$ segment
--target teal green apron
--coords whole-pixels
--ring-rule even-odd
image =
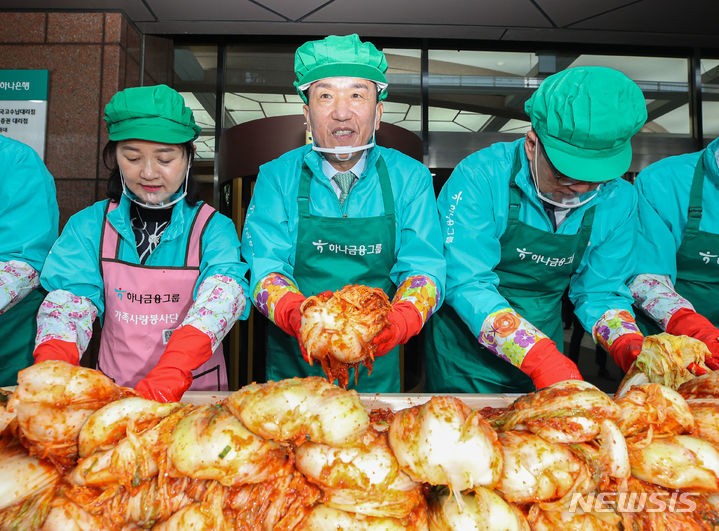
[[[360,284],[383,289],[391,299],[396,288],[390,280],[390,272],[394,263],[396,225],[392,189],[385,162],[380,155],[376,164],[384,205],[384,216],[356,218],[315,216],[309,213],[309,193],[312,174],[307,165],[303,163],[298,196],[298,211],[299,215],[294,277],[301,292],[307,297],[328,290],[338,290],[348,284]],[[284,333],[278,326],[270,326],[268,334],[266,376],[268,381],[299,376],[325,376],[318,361],[309,366],[302,358],[296,338]],[[350,372],[350,387],[362,392],[400,392],[400,387],[398,347],[386,355],[375,359],[372,374],[363,366],[359,367],[358,384],[354,387],[354,373]],[[351,190],[344,204],[345,210],[351,198]]]
[[[8,386],[17,385],[16,377],[18,371],[32,365],[34,360],[33,355],[36,334],[37,314],[38,309],[44,299],[44,291],[35,288],[21,301],[4,314],[0,315],[0,368],[0,386]]]
[[[520,191],[515,182],[520,164],[515,155],[513,174],[510,180],[510,203],[506,230],[500,239],[501,260],[494,270],[499,279],[498,291],[515,311],[551,338],[559,350],[563,350],[563,331],[561,315],[561,298],[580,262],[589,241],[594,215],[594,205],[585,212],[580,230],[574,235],[549,233],[519,221]],[[433,393],[485,393],[530,392],[535,389],[531,379],[519,369],[482,346],[453,308],[446,304],[429,320],[426,336],[426,378],[425,391]]]
[[[676,255],[677,274],[675,288],[678,293],[691,302],[697,312],[705,316],[714,324],[719,324],[719,306],[715,301],[719,294],[719,234],[710,233],[699,230],[702,214],[703,186],[705,174],[701,156],[694,171],[689,200],[688,216],[683,239]],[[662,332],[658,325],[640,310],[637,321],[643,333],[650,335]]]

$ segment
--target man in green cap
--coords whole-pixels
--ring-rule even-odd
[[[298,344],[302,304],[307,296],[353,284],[382,288],[393,300],[388,324],[374,339],[377,348],[371,376],[366,367],[359,367],[358,390],[370,392],[399,392],[400,388],[397,346],[416,334],[441,302],[445,276],[445,268],[431,175],[423,165],[402,153],[374,145],[374,133],[381,123],[382,101],[387,96],[386,57],[369,42],[362,42],[356,34],[308,42],[297,49],[295,58],[296,88],[305,103],[304,112],[313,143],[291,151],[261,167],[245,223],[242,244],[243,257],[250,263],[252,300],[258,309],[278,326],[270,326],[266,365],[267,380],[323,374],[318,362],[310,367],[302,346]]]
[[[462,160],[440,193],[438,205],[443,224],[445,257],[448,269],[446,305],[431,321],[427,332],[427,392],[527,392],[567,379],[582,379],[577,367],[562,354],[561,297],[567,288],[580,322],[610,353],[619,366],[626,371],[640,350],[643,340],[631,311],[632,299],[625,283],[634,271],[631,257],[636,223],[637,196],[632,186],[620,177],[628,170],[632,154],[630,140],[647,119],[645,100],[639,87],[621,72],[603,67],[576,67],[554,74],[544,81],[524,106],[533,126],[524,138],[510,143],[497,143]]]

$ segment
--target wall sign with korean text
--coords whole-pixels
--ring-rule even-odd
[[[44,160],[48,101],[48,86],[49,74],[48,70],[0,70],[0,134],[22,142],[33,147],[40,157]]]

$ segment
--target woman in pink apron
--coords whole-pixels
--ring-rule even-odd
[[[106,106],[104,115],[110,140],[104,149],[104,160],[112,172],[108,183],[108,200],[98,202],[71,217],[50,253],[41,276],[42,286],[49,292],[38,313],[38,332],[34,354],[36,362],[52,359],[78,363],[89,342],[95,317],[101,319],[102,331],[97,367],[120,385],[133,387],[143,396],[161,401],[179,401],[186,390],[227,390],[227,375],[221,341],[238,318],[247,318],[245,264],[240,261],[238,237],[233,222],[196,198],[195,184],[190,175],[195,140],[201,130],[180,94],[164,85],[126,89],[116,94]]]

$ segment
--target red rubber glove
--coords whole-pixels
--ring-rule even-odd
[[[42,343],[35,348],[33,355],[35,359],[35,363],[39,363],[43,361],[54,360],[65,361],[73,365],[79,365],[79,353],[76,343],[56,339],[51,339]]]
[[[576,365],[556,348],[556,344],[550,338],[543,338],[534,345],[529,351],[521,364],[520,369],[531,378],[537,390],[541,389],[558,382],[572,379],[577,380],[584,380]]]
[[[276,304],[274,314],[275,324],[288,334],[296,338],[304,360],[310,364],[309,357],[301,340],[300,330],[301,320],[301,313],[300,308],[302,304],[306,299],[302,294],[298,293],[288,292],[280,298]]]
[[[705,359],[705,364],[713,370],[719,370],[719,330],[705,317],[691,309],[684,308],[674,313],[668,322],[666,332],[675,335],[686,335],[700,340],[705,343],[712,355],[712,356]]]
[[[641,351],[644,338],[644,336],[638,333],[626,333],[613,341],[608,351],[617,365],[626,373]]]
[[[184,393],[190,386],[192,382],[191,370],[195,369],[210,358],[212,354],[210,337],[191,325],[184,325],[173,332],[157,365],[136,385],[135,390],[145,398],[162,402],[176,402],[180,401]]]
[[[378,346],[374,356],[379,357],[386,354],[399,344],[404,344],[412,337],[418,334],[421,330],[423,323],[422,316],[415,306],[411,302],[401,301],[392,305],[392,308],[388,314],[388,324],[376,335],[372,341],[372,343]]]

